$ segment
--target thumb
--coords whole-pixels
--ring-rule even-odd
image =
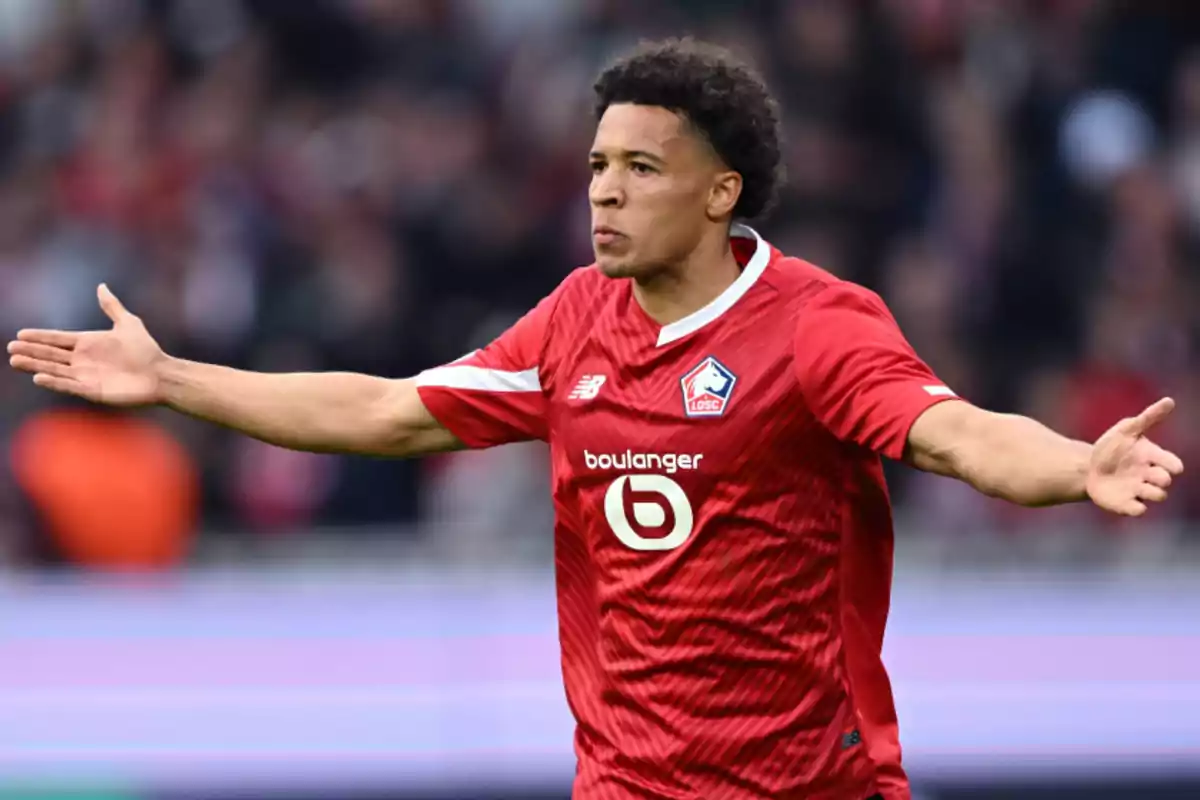
[[[1165,419],[1171,413],[1175,406],[1175,401],[1169,397],[1164,397],[1147,408],[1137,416],[1126,420],[1121,424],[1122,432],[1135,436],[1141,436]]]
[[[104,313],[115,323],[119,321],[129,313],[117,298],[105,284],[101,283],[97,290],[99,304]]]

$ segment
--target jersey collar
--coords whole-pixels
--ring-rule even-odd
[[[731,226],[730,237],[752,239],[755,243],[755,251],[736,280],[724,291],[705,306],[683,318],[662,327],[657,340],[657,346],[661,347],[674,342],[693,333],[717,319],[732,307],[755,283],[765,270],[770,260],[770,247],[757,232],[748,226],[739,223]]]

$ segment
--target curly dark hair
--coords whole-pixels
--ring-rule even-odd
[[[781,153],[781,136],[778,106],[761,75],[723,48],[689,38],[673,39],[645,43],[604,69],[595,82],[596,114],[598,120],[610,105],[625,103],[663,107],[678,113],[706,138],[727,166],[742,176],[743,188],[734,210],[734,217],[749,220],[763,216],[774,204],[785,176]]]

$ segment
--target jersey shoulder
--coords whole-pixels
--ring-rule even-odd
[[[561,296],[561,302],[579,303],[588,298],[595,299],[596,293],[603,291],[607,284],[615,283],[606,278],[595,264],[575,267],[560,283],[556,290]]]
[[[603,298],[616,288],[616,282],[606,278],[595,265],[576,267],[562,280],[554,292],[554,308],[551,328],[555,336],[571,336],[590,329],[600,308],[604,305]]]
[[[614,326],[602,322],[601,318],[612,305],[609,300],[619,288],[619,282],[608,279],[594,264],[575,268],[559,283],[551,297],[551,309],[543,331],[544,340],[541,361],[545,381],[550,382],[564,361],[569,361],[578,348],[598,331],[608,332]]]
[[[875,292],[859,284],[843,279],[812,263],[799,258],[785,255],[776,251],[770,267],[764,275],[765,280],[779,295],[782,300],[793,313],[800,312],[819,298],[821,303],[878,305],[883,302]]]

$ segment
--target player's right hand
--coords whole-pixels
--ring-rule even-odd
[[[78,332],[32,329],[22,329],[8,346],[11,367],[32,374],[35,385],[109,405],[132,406],[155,404],[161,399],[158,369],[167,357],[138,317],[127,310],[105,285],[98,286],[99,305],[114,324],[110,330]]]

